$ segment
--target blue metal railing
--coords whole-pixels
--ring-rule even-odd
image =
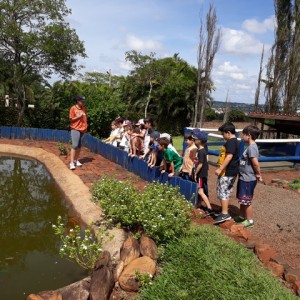
[[[91,152],[102,155],[104,157],[112,161],[149,182],[156,180],[161,183],[168,183],[173,186],[178,186],[181,194],[185,196],[186,199],[194,203],[197,199],[197,184],[193,182],[186,180],[176,176],[169,178],[167,173],[161,174],[157,166],[152,169],[149,168],[146,162],[136,157],[128,157],[128,153],[114,146],[106,144],[100,140],[88,134],[85,134],[82,140],[83,146],[87,147]],[[43,129],[0,126],[0,137],[8,139],[23,139],[42,140],[66,143],[70,141],[70,131]]]
[[[259,149],[260,155],[258,161],[262,162],[291,161],[295,163],[300,162],[300,144],[299,139],[291,140],[256,140]],[[208,154],[216,156],[219,156],[220,151],[214,150],[209,149],[210,146],[220,146],[224,144],[224,140],[219,142],[207,142],[208,148]],[[240,140],[240,157],[245,149],[245,142]],[[185,134],[191,131],[193,128],[185,128],[184,131]],[[183,140],[183,150],[187,146]]]

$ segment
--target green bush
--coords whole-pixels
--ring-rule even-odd
[[[295,190],[300,189],[300,179],[296,179],[292,181],[289,185],[290,188],[295,189]]]
[[[154,239],[158,243],[163,243],[174,238],[181,236],[189,228],[192,205],[180,194],[178,189],[165,184],[160,184],[156,182],[150,183],[145,189],[143,193],[139,193],[129,182],[122,182],[103,177],[100,181],[94,184],[93,189],[93,200],[103,208],[106,219],[111,220],[114,224],[119,223],[132,231],[141,230]]]

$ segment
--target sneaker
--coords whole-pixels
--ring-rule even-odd
[[[75,168],[75,164],[74,163],[70,163],[70,170],[74,170]]]
[[[250,228],[254,226],[254,222],[252,221],[251,223],[249,220],[245,219],[244,221],[239,224],[243,225],[246,229],[246,227]]]
[[[211,209],[207,209],[206,208],[205,213],[206,216],[215,215],[215,212]]]
[[[236,223],[240,223],[244,221],[245,221],[245,217],[244,219],[242,216],[238,216],[233,218]]]
[[[81,167],[82,165],[83,164],[79,162],[81,161],[77,160],[75,161],[74,162],[75,166]]]
[[[214,222],[215,220],[214,224],[216,224],[224,222],[231,219],[231,217],[228,213],[226,214],[221,213],[215,218]]]

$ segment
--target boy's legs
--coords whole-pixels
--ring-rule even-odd
[[[208,191],[207,178],[205,177],[198,179],[198,193],[201,198],[204,202],[207,208],[207,209],[212,210],[212,209],[208,196]]]
[[[240,214],[245,220],[248,225],[249,223],[253,224],[253,209],[252,202],[253,198],[254,190],[256,186],[257,182],[256,180],[247,182],[240,180],[238,182],[237,194],[237,198],[240,205]]]
[[[215,219],[215,223],[220,223],[231,219],[231,217],[228,212],[229,203],[231,194],[232,194],[234,182],[235,182],[236,177],[224,176],[222,176],[218,178],[217,185],[217,196],[220,201],[221,205],[221,214]]]

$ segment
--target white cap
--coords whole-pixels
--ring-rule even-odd
[[[171,136],[171,135],[167,133],[162,133],[161,135],[160,133],[160,138],[165,138],[169,140],[170,142]]]
[[[143,125],[144,123],[144,119],[140,119],[136,124],[137,125]]]

